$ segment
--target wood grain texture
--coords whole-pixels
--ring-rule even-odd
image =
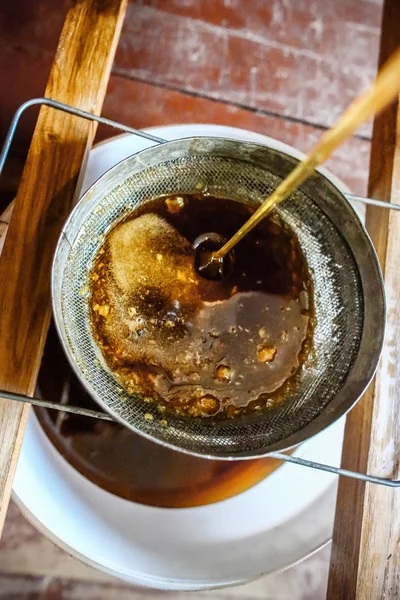
[[[366,56],[372,45],[378,50],[382,0],[341,0],[337,2],[327,2],[320,0],[237,0],[129,0],[130,8],[125,20],[127,24],[136,14],[136,6],[151,8],[153,12],[192,20],[213,27],[222,34],[253,38],[257,37],[265,43],[274,44],[317,56],[322,60],[334,62],[342,61],[343,65],[351,68],[355,65],[364,68],[368,62],[373,69],[373,56]],[[0,15],[0,32],[6,46],[21,46],[21,41],[28,48],[53,52],[66,14],[67,0],[40,0],[13,0]],[[125,32],[130,28],[124,25]]]
[[[95,128],[93,124],[42,106],[34,133],[3,250],[0,259],[0,313],[1,317],[0,342],[0,388],[29,395],[33,394],[50,317],[50,302],[49,283],[52,255],[63,223],[70,209],[83,161],[94,136]],[[95,113],[100,113],[125,9],[125,0],[74,0],[68,12],[47,86],[45,95],[52,98]],[[0,530],[2,529],[11,491],[13,475],[18,457],[29,407],[12,402],[0,400]]]
[[[271,121],[271,130],[278,139],[289,134],[295,139],[295,126],[291,135],[291,122],[276,119],[275,115],[298,121],[300,137],[305,139],[309,124],[325,126],[333,121],[353,92],[359,91],[375,69],[382,0],[341,0],[335,3],[319,0],[231,0],[131,0],[120,43],[121,64],[116,63],[116,70],[122,69],[119,77],[113,77],[115,89],[121,88],[121,93],[112,95],[104,111],[112,110],[118,116],[120,107],[128,106],[124,111],[132,122],[136,119],[147,126],[157,123],[184,122],[192,111],[192,122],[204,122],[206,112],[198,108],[203,100],[221,103],[215,112],[208,103],[210,115],[214,112],[228,124],[245,120],[267,130]],[[66,0],[12,0],[0,12],[0,89],[7,89],[7,94],[0,94],[0,141],[16,107],[26,99],[41,94],[47,80],[66,9]],[[21,121],[12,150],[16,164],[10,161],[0,182],[0,211],[13,197],[12,187],[24,161],[36,118],[35,110],[30,108]],[[365,161],[365,151],[360,157],[355,146],[351,153],[346,150],[338,154],[339,168],[344,167],[345,175],[356,192],[365,193],[356,183],[360,173],[359,164]],[[319,72],[331,71],[329,86],[323,85],[324,98],[322,102],[316,80],[307,71],[303,56],[312,61]],[[206,82],[201,72],[204,59],[209,61],[218,77]],[[269,103],[268,96],[274,97],[279,93],[281,110]],[[226,52],[228,44],[243,46],[245,51]],[[293,61],[289,70],[282,70],[282,59]],[[177,72],[178,86],[173,90],[171,75]],[[152,43],[143,54],[140,49],[148,40]],[[273,77],[262,81],[268,70],[275,72]],[[231,85],[229,74],[234,72],[235,86]],[[263,57],[268,50],[269,62],[264,65]],[[369,137],[370,129],[364,127],[362,133]],[[303,81],[308,99],[304,104]],[[222,53],[215,50],[222,45],[224,49]],[[195,77],[199,80],[197,87],[193,85]],[[166,111],[171,106],[171,119]],[[192,44],[192,52],[184,50]],[[123,85],[122,77],[131,85]],[[208,38],[211,46],[204,47]],[[178,110],[179,94],[181,116]]]
[[[160,125],[179,123],[215,123],[251,129],[293,145],[304,151],[308,151],[321,135],[321,129],[312,125],[296,122],[277,116],[215,100],[165,88],[165,87],[138,81],[112,74],[109,84],[103,110],[103,115],[139,128]],[[343,178],[353,191],[360,194],[366,194],[366,172],[369,160],[369,141],[355,138],[338,150],[327,165],[334,173]],[[27,98],[42,95],[38,82],[42,75],[33,81],[28,53],[25,60],[20,59],[21,50],[9,51],[5,55],[0,55],[0,89],[11,81],[11,77],[2,67],[5,62],[14,63],[17,56],[18,85],[10,90],[6,98],[0,98],[0,113],[11,116],[17,105]],[[28,143],[35,119],[35,109],[29,109],[18,129],[16,139],[15,152],[21,152]],[[48,59],[37,57],[32,67],[35,72],[47,72]],[[17,176],[9,171],[7,191],[9,202],[12,198],[11,189]],[[99,128],[100,139],[104,139],[116,133],[111,128]]]
[[[291,145],[305,152],[309,151],[321,136],[321,129],[310,125],[289,121],[276,116],[233,106],[225,103],[180,92],[112,75],[104,105],[103,115],[138,128],[177,123],[200,123],[224,125],[252,130],[274,138]],[[341,147],[326,164],[333,172],[344,180],[354,192],[362,195],[366,194],[366,175],[369,161],[370,141],[357,138],[352,138]],[[98,139],[104,139],[115,133],[109,128],[99,126]]]
[[[315,0],[186,0],[135,0],[130,3],[123,29],[115,64],[116,72],[128,77],[216,99],[278,114],[323,126],[330,125],[355,95],[363,90],[374,74],[378,50],[381,0],[339,0],[335,2]],[[29,90],[37,87],[36,78],[48,73],[49,65],[39,71],[39,60],[51,62],[66,0],[13,0],[5,9],[3,32],[0,25],[0,88],[3,80],[10,92],[0,97],[0,111],[10,114],[18,101],[32,95]],[[370,135],[370,128],[363,128],[364,134]]]
[[[249,1],[231,3],[231,19],[238,14],[246,15],[236,27],[230,27],[222,16],[222,24],[211,23],[205,15],[206,11],[204,3],[186,3],[199,18],[187,17],[188,9],[176,8],[173,13],[164,2],[149,6],[129,4],[113,71],[128,77],[158,84],[245,106],[256,108],[321,125],[331,125],[355,96],[368,85],[375,72],[379,37],[378,27],[359,24],[351,19],[344,20],[345,9],[340,16],[334,8],[339,2],[320,3],[311,10],[310,4],[296,0]],[[379,18],[380,8],[379,4],[367,7]],[[228,9],[218,1],[215,12],[215,19],[219,8],[222,14]],[[287,37],[285,42],[278,32],[286,31]],[[319,45],[311,41],[319,36]],[[208,16],[212,10],[208,1]],[[356,10],[353,2],[353,17]]]
[[[342,462],[343,467],[386,477],[399,478],[398,457],[400,445],[399,415],[400,407],[400,370],[398,364],[400,348],[400,277],[398,268],[400,251],[400,220],[397,214],[368,207],[366,224],[378,254],[384,274],[388,307],[385,342],[382,357],[375,380],[363,398],[347,417]],[[399,491],[342,478],[339,485],[328,590],[328,600],[347,599],[367,600],[400,598],[398,541],[400,536],[400,500]],[[370,167],[369,196],[393,202],[400,202],[400,125],[399,104],[397,103],[376,119],[374,125]],[[386,0],[383,17],[380,65],[400,45],[400,35],[398,24],[400,17],[400,4],[395,0]]]
[[[236,0],[232,1],[220,0],[165,0],[131,0],[132,4],[145,5],[164,12],[201,21],[208,24],[224,28],[237,34],[251,32],[253,36],[259,36],[268,41],[309,52],[331,61],[342,60],[344,65],[355,63],[362,67],[365,65],[365,52],[370,48],[372,35],[378,45],[381,11],[381,1],[359,0],[342,0],[335,2],[327,2],[319,0],[269,0]],[[349,47],[352,48],[351,57],[347,56]]]
[[[386,290],[387,306],[386,332],[385,341],[381,362],[375,379],[375,393],[367,468],[368,472],[391,478],[399,479],[400,419],[400,273],[399,265],[400,249],[400,215],[390,212],[389,219],[384,274]],[[400,555],[399,551],[400,531],[400,490],[396,490],[368,485],[365,494],[361,538],[357,588],[357,598],[362,599],[370,598],[391,599],[400,599]],[[396,140],[392,180],[391,201],[400,205],[400,106],[397,113]]]

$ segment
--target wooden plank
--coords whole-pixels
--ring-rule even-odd
[[[103,115],[139,128],[170,123],[215,123],[250,129],[270,136],[292,145],[304,151],[308,151],[318,139],[322,130],[311,125],[293,122],[261,112],[233,106],[228,103],[192,95],[179,91],[170,90],[165,87],[128,79],[112,73],[103,110]],[[0,99],[0,111],[10,119],[17,106],[29,97],[41,95],[40,85],[43,80],[43,74],[48,72],[50,68],[48,58],[44,56],[37,56],[33,64],[29,63],[29,54],[19,49],[14,51],[10,50],[4,56],[0,54],[0,88],[10,88],[10,92]],[[366,175],[369,158],[369,141],[354,139],[338,150],[327,165],[350,186],[355,193],[366,194]],[[26,114],[17,132],[15,153],[24,151],[30,138],[36,116],[34,110],[30,109]],[[9,191],[15,177],[6,164],[4,179],[0,180],[0,189]],[[11,74],[2,67],[14,63],[17,67],[17,85],[11,85]],[[101,140],[116,133],[110,128],[101,128]],[[4,132],[8,123],[3,122]],[[32,69],[37,76],[32,78]]]
[[[363,89],[374,73],[378,49],[381,6],[379,0],[342,0],[335,2],[308,0],[237,0],[229,2],[222,0],[135,0],[129,6],[116,59],[116,70],[125,76],[225,101],[268,111],[325,126],[331,124],[355,95]],[[24,52],[28,54],[26,61],[36,63],[39,56],[53,56],[60,12],[64,11],[64,3],[51,0],[15,0],[22,14],[29,13],[16,28],[6,27],[0,35],[7,53],[15,50],[22,64]],[[12,97],[14,84],[20,92],[29,85],[34,89],[36,69],[28,70],[22,79],[8,68],[8,73],[0,74],[0,81],[6,77]],[[0,106],[11,104],[7,94],[0,99]],[[5,10],[14,14],[13,2]],[[363,128],[364,135],[370,133],[369,128]],[[27,90],[24,97],[33,95]]]
[[[202,95],[291,117],[319,125],[331,125],[356,95],[365,89],[374,74],[379,40],[378,29],[354,26],[347,36],[341,35],[340,23],[338,36],[332,44],[331,50],[325,54],[323,41],[318,52],[310,50],[304,42],[301,48],[276,41],[270,30],[293,28],[293,21],[283,15],[265,34],[258,34],[249,29],[234,29],[159,10],[150,6],[130,5],[128,11],[115,61],[114,73]],[[327,18],[325,25],[316,15],[314,25],[322,29],[322,38],[331,25]],[[251,13],[253,4],[248,2],[245,9]],[[353,60],[357,48],[361,48],[361,53]],[[282,3],[274,2],[277,11]],[[235,10],[241,10],[238,2]],[[325,3],[332,6],[341,3]]]
[[[112,75],[110,81],[103,112],[105,116],[139,128],[178,123],[200,123],[224,125],[252,130],[287,143],[305,152],[310,150],[321,136],[321,130],[311,125],[288,121],[279,117],[237,107],[213,100],[193,96],[144,83],[130,80]],[[370,148],[370,141],[354,138],[343,145],[326,164],[333,172],[344,180],[355,193],[365,194]],[[111,129],[99,127],[99,138],[103,139],[115,133]]]
[[[232,126],[255,131],[274,138],[306,152],[317,142],[321,134],[321,129],[306,124],[290,122],[278,117],[234,107],[228,104],[193,96],[144,83],[125,79],[115,75],[111,75],[103,110],[103,115],[114,120],[119,120],[133,127],[142,128],[170,123],[201,123]],[[367,173],[370,151],[370,141],[353,138],[341,146],[326,165],[350,187],[354,193],[362,195],[366,193]],[[109,127],[100,126],[96,135],[96,141],[104,140],[117,133]],[[1,221],[7,220],[1,214],[0,219],[0,236],[1,234]],[[10,207],[5,214],[9,213]]]
[[[150,7],[156,12],[187,18],[224,30],[228,34],[262,38],[267,42],[314,53],[324,59],[333,61],[342,60],[346,65],[363,67],[367,60],[374,64],[366,54],[370,51],[371,39],[378,47],[382,0],[341,0],[337,2],[326,2],[322,0],[255,0],[150,0],[130,0],[130,6],[125,22],[135,18],[136,10],[135,5]],[[13,0],[0,15],[0,37],[7,46],[18,46],[25,45],[45,51],[54,52],[66,11],[66,0],[37,0],[33,3],[29,0]]]
[[[0,388],[29,395],[33,394],[50,317],[49,278],[53,251],[63,223],[70,209],[83,160],[94,136],[95,128],[93,124],[43,106],[39,115],[0,261],[0,311],[1,319],[0,352]],[[46,90],[46,96],[98,114],[101,110],[114,54],[125,10],[125,0],[77,0],[72,3],[67,15]],[[0,530],[2,529],[11,491],[13,476],[19,453],[29,408],[16,403],[2,400],[0,404]]]
[[[397,213],[367,208],[367,226],[381,262],[385,279],[388,308],[386,335],[382,358],[375,380],[363,398],[347,418],[342,463],[343,467],[386,477],[399,478],[398,453],[400,442],[399,420],[400,400],[400,372],[398,358],[400,350],[400,316],[399,312],[400,282],[398,263],[400,252],[400,221]],[[370,600],[400,598],[398,541],[400,534],[400,497],[398,491],[343,478],[339,486],[327,600],[348,599]],[[371,155],[369,193],[372,197],[393,202],[400,202],[400,125],[399,103],[375,119]],[[380,60],[381,65],[400,43],[400,6],[397,0],[386,0],[384,8]]]
[[[151,7],[160,11],[201,21],[208,24],[223,28],[236,34],[259,36],[268,41],[318,54],[323,58],[335,61],[342,60],[345,65],[354,64],[364,66],[372,38],[378,43],[381,15],[381,1],[373,2],[369,0],[342,0],[335,2],[308,0],[268,0],[242,0],[234,2],[223,0],[191,0],[184,2],[180,0],[133,0],[132,3]]]

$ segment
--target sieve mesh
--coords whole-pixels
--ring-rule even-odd
[[[231,421],[212,426],[205,420],[168,418],[169,428],[164,428],[157,424],[161,417],[154,411],[154,424],[149,425],[143,414],[152,409],[140,399],[127,395],[101,365],[90,332],[88,302],[88,273],[92,265],[92,259],[102,241],[106,229],[141,203],[166,194],[198,192],[199,187],[212,194],[257,204],[275,188],[279,181],[277,177],[257,167],[244,163],[238,171],[237,161],[215,157],[192,157],[171,161],[159,167],[146,170],[132,176],[105,198],[87,219],[71,251],[64,275],[64,292],[62,296],[62,314],[68,326],[68,340],[76,361],[97,396],[132,426],[139,429],[151,429],[153,434],[175,444],[177,436],[181,441],[184,430],[185,445],[194,450],[208,448],[216,451],[229,445],[231,449],[250,450],[256,444],[257,448],[274,443],[292,434],[319,414],[335,395],[346,377],[358,348],[362,327],[362,308],[360,285],[351,252],[336,229],[322,212],[300,191],[278,210],[281,217],[297,235],[312,273],[315,293],[316,323],[314,338],[314,356],[298,375],[299,391],[278,409],[262,418],[244,418],[241,422]]]
[[[194,153],[153,165],[145,165],[124,176],[119,184],[101,194],[87,214],[68,248],[62,265],[55,295],[59,297],[59,310],[55,310],[56,318],[67,353],[80,378],[94,398],[131,428],[158,441],[192,453],[218,457],[253,456],[267,453],[273,447],[287,447],[286,440],[299,432],[330,406],[348,377],[360,347],[364,318],[363,291],[357,264],[350,248],[338,228],[313,199],[302,191],[298,191],[276,209],[298,238],[308,264],[314,285],[316,319],[313,354],[297,374],[298,384],[296,393],[280,406],[260,415],[246,415],[234,420],[216,421],[168,416],[168,427],[162,427],[156,407],[143,402],[140,397],[128,395],[108,371],[92,337],[89,316],[89,274],[93,259],[109,228],[144,202],[149,202],[162,195],[196,193],[200,188],[206,193],[258,206],[282,180],[272,169],[235,158],[204,153]],[[143,418],[149,412],[153,414],[153,422]]]

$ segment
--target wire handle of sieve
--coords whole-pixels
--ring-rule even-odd
[[[381,208],[393,210],[400,211],[400,204],[395,204],[379,200],[374,199],[353,194],[349,193],[345,193],[346,198],[350,201],[354,201],[363,203],[369,205],[375,206]]]
[[[6,161],[20,119],[25,110],[33,106],[46,105],[87,120],[94,121],[157,143],[164,143],[168,141],[162,138],[101,116],[97,116],[77,108],[46,98],[33,98],[20,105],[13,117],[0,153],[0,177]],[[391,487],[400,487],[400,480],[396,480],[364,474],[324,464],[277,452],[268,454],[269,457],[274,458],[295,464],[335,474],[354,478],[363,481]],[[39,406],[89,417],[112,421],[112,417],[102,412],[43,400],[5,391],[0,391],[0,398],[29,403]],[[350,201],[357,201],[387,209],[400,210],[400,205],[396,205],[369,198],[351,194],[345,194]]]
[[[374,476],[344,469],[325,464],[278,452],[272,452],[265,456],[265,458],[272,458],[302,466],[335,474],[340,476],[344,476],[367,482],[394,488],[400,487],[400,480]],[[57,402],[45,401],[38,398],[34,398],[10,392],[0,390],[0,398],[32,404],[44,408],[57,410],[82,416],[110,421],[114,421],[113,417],[106,413],[98,411],[70,405],[63,405]]]
[[[0,177],[7,158],[19,121],[23,113],[29,108],[33,106],[45,105],[53,108],[88,120],[97,122],[114,128],[149,140],[158,143],[163,143],[169,141],[146,132],[133,128],[129,126],[76,108],[47,98],[35,98],[28,100],[19,106],[12,119],[4,142],[0,154]]]
[[[114,421],[113,417],[107,413],[96,410],[88,409],[82,407],[62,404],[59,402],[48,401],[11,392],[0,390],[0,398],[2,399],[21,402],[27,404],[31,404],[43,408],[56,410],[82,416],[101,419],[101,420]]]
[[[101,116],[97,116],[77,108],[43,97],[41,98],[33,98],[21,104],[15,113],[9,127],[0,155],[0,177],[4,166],[20,119],[25,110],[33,106],[46,105],[58,110],[63,111],[81,118],[100,123],[139,137],[141,137],[157,143],[164,143],[169,141],[144,131],[136,129],[124,124]],[[400,211],[400,205],[385,202],[357,195],[346,193],[346,197],[352,201],[357,201],[382,208]]]
[[[287,455],[279,452],[273,452],[266,455],[266,457],[273,458],[298,465],[323,471],[342,476],[348,477],[366,482],[394,488],[400,487],[400,480],[398,480],[366,474],[316,462],[291,455]]]

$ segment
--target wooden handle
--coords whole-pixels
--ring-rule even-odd
[[[41,107],[0,260],[0,389],[33,396],[50,317],[50,275],[52,256],[62,226],[69,212],[86,152],[90,147],[95,131],[95,124],[47,107]],[[68,12],[45,93],[48,97],[96,114],[100,113],[125,10],[126,0],[74,0]],[[29,407],[2,399],[0,403],[0,533],[3,526],[11,491],[13,477],[21,445]]]
[[[400,245],[400,215],[394,212],[368,207],[366,225],[378,254],[384,275],[387,300],[387,317],[385,341],[382,356],[375,379],[363,397],[347,417],[342,458],[342,468],[371,473],[375,475],[399,479],[400,426],[399,416],[400,408],[400,271],[399,267]],[[398,600],[400,596],[400,582],[399,577],[400,559],[398,543],[400,536],[400,490],[364,483],[344,477],[339,482],[327,599],[332,600]],[[399,101],[374,120],[368,196],[400,204],[400,122]],[[380,65],[400,45],[400,3],[396,0],[386,0],[384,7],[381,40]]]
[[[314,172],[315,168],[324,163],[338,146],[351,136],[361,125],[392,102],[397,97],[400,87],[400,48],[393,55],[382,68],[372,86],[360,96],[356,98],[331,129],[326,132],[311,152],[279,185],[274,192],[270,195],[250,218],[221,249],[214,253],[212,258],[217,261],[224,257],[229,251],[279,204],[283,201],[305,181]]]

